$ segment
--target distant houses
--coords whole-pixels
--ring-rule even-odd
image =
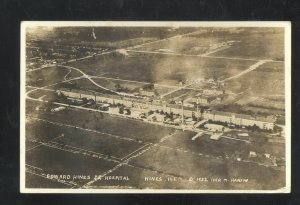
[[[224,94],[225,94],[224,90],[216,89],[205,89],[203,90],[190,99],[192,103],[193,102],[197,104],[208,105],[209,105],[213,103],[218,103],[222,102]]]
[[[147,90],[146,88],[146,90],[142,88],[139,90],[139,94],[143,96],[150,97],[154,97],[155,95],[155,91],[153,90]]]

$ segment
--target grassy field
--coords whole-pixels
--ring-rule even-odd
[[[168,52],[199,55],[204,53],[208,50],[210,45],[222,42],[223,39],[219,38],[205,37],[185,36],[181,38],[178,38],[170,39],[163,41],[159,42],[148,45],[142,46],[134,50],[155,51]]]
[[[126,89],[127,91],[125,92],[138,92],[140,88],[147,83],[142,83],[128,82],[120,80],[116,80],[101,78],[92,77],[93,81],[97,83],[99,85],[112,90],[119,91],[118,88],[119,85],[121,89]],[[71,85],[70,82],[61,83],[60,85],[51,86],[52,89],[69,88],[74,88],[86,90],[86,89],[96,91],[101,91],[101,88],[100,88],[92,83],[87,79],[82,78],[84,79],[81,79],[73,80]]]
[[[238,78],[230,80],[231,81],[226,82],[226,88],[236,93],[239,93],[247,90],[249,92],[254,96],[259,96],[280,95],[284,95],[284,90],[285,86],[284,84],[285,80],[283,68],[283,64],[281,63],[273,64],[265,63],[267,64],[263,65],[255,70],[248,73]]]
[[[47,67],[39,70],[28,72],[26,74],[26,83],[27,85],[38,86],[45,86],[60,82],[64,80],[66,75],[66,79],[81,76],[82,74],[77,71],[73,70],[69,73],[69,69],[64,67],[56,66],[54,67]]]
[[[61,175],[59,174],[72,175],[99,175],[115,166],[116,164],[115,162],[109,161],[99,158],[92,158],[88,156],[80,154],[76,154],[71,152],[61,150],[42,145],[36,148],[26,152],[26,164],[37,167],[43,170],[44,173],[49,174],[54,174]],[[85,183],[88,181],[84,181],[80,183]]]
[[[49,33],[49,28],[45,27],[39,27],[36,29],[32,28],[27,30],[27,38],[29,42],[31,41],[36,42],[43,45],[49,46],[53,46],[53,41],[58,40],[57,44],[62,45],[76,45],[98,47],[113,47],[128,46],[135,45],[139,43],[142,43],[141,38],[150,39],[158,39],[167,38],[175,35],[182,34],[190,32],[197,30],[196,28],[184,28],[174,29],[170,27],[167,27],[163,29],[159,27],[96,27],[78,27],[74,28],[70,27],[54,27]],[[95,33],[96,39],[92,36],[92,30]]]
[[[127,119],[115,116],[111,116],[107,114],[78,110],[74,109],[70,109],[62,112],[54,113],[48,114],[50,113],[40,112],[34,115],[42,119],[49,120],[53,122],[63,123],[80,127],[87,129],[97,130],[102,132],[124,137],[130,138],[136,140],[140,140],[144,142],[149,142],[154,143],[158,141],[163,137],[174,131],[172,128],[165,127],[163,126],[145,123],[137,120]]]
[[[196,134],[195,132],[183,131],[185,132],[180,132],[174,135],[172,138],[166,140],[161,144],[173,148],[184,150],[198,154],[200,153],[204,155],[209,155],[217,157],[220,156],[224,157],[226,155],[230,156],[236,154],[242,155],[242,158],[247,159],[251,150],[257,153],[262,154],[268,153],[280,157],[284,157],[285,153],[284,144],[280,144],[272,143],[268,142],[267,139],[262,136],[258,136],[262,139],[258,139],[251,133],[249,133],[248,140],[252,141],[251,143],[247,143],[243,141],[238,141],[230,139],[222,138],[218,141],[210,140],[208,136],[203,136],[193,140],[192,139]]]
[[[211,56],[217,56],[238,57],[244,58],[265,59],[280,60],[284,60],[284,34],[283,29],[279,28],[271,28],[268,30],[265,28],[262,29],[256,28],[251,31],[244,31],[244,35],[232,36],[232,40],[239,40],[240,42],[235,44],[229,48],[215,53],[211,54]]]
[[[133,189],[137,189],[142,186],[145,189],[204,189],[213,188],[208,183],[204,182],[191,182],[186,179],[178,178],[177,177],[177,181],[168,181],[168,177],[171,178],[174,176],[167,175],[150,169],[145,169],[140,167],[136,167],[128,165],[124,165],[107,176],[128,176],[130,180],[129,181],[125,181],[99,180],[92,184],[92,188],[104,188],[113,187]],[[157,179],[154,181],[144,180],[150,177],[154,177]]]
[[[131,161],[130,164],[148,169],[157,170],[172,175],[184,177],[200,177],[228,179],[235,178],[242,178],[249,179],[249,183],[243,183],[242,187],[237,183],[217,183],[212,185],[216,189],[258,189],[277,189],[284,186],[284,171],[279,171],[250,163],[236,162],[232,162],[228,160],[224,160],[209,158],[203,156],[193,155],[181,151],[159,147],[156,147]]]
[[[39,98],[45,100],[54,99],[56,95],[55,94],[53,91],[49,90],[43,90],[41,89],[39,90],[40,89],[36,90],[28,94],[28,96],[36,99]]]
[[[209,51],[209,47],[223,42],[234,41],[229,47],[211,54],[211,56],[217,56],[238,57],[245,58],[264,59],[283,60],[284,56],[284,44],[283,40],[284,34],[282,29],[278,28],[240,28],[238,29],[213,29],[201,30],[197,33],[179,38],[170,39],[160,42],[154,43],[140,47],[136,50],[155,51],[160,51],[160,49],[164,49],[174,53],[195,54],[199,55]]]
[[[27,188],[69,188],[71,187],[62,183],[56,182],[34,174],[27,172],[26,171],[25,184]]]
[[[269,145],[264,143],[247,145],[243,142],[222,139],[218,141],[210,141],[207,136],[191,141],[195,133],[180,130],[160,144],[155,146],[151,146],[149,150],[134,157],[129,162],[129,166],[123,165],[108,175],[115,176],[129,176],[130,181],[110,181],[100,180],[90,185],[99,188],[106,188],[119,185],[118,188],[174,188],[201,189],[255,189],[274,189],[283,186],[283,181],[277,181],[283,178],[284,172],[252,163],[236,162],[218,156],[240,153],[247,155],[250,150],[260,152],[275,150],[277,146]],[[165,136],[174,133],[172,129],[132,120],[79,110],[68,110],[57,113],[48,113],[36,110],[34,116],[59,123],[70,124],[78,128],[68,127],[62,124],[58,126],[47,122],[30,122],[27,127],[27,139],[35,139],[39,142],[45,142],[44,144],[27,151],[26,156],[26,164],[43,169],[43,173],[62,174],[84,174],[95,175],[103,173],[117,164],[109,159],[118,160],[135,152],[146,144],[142,142],[157,143]],[[238,183],[192,182],[187,181],[189,177],[226,178],[246,178],[250,181],[242,185]],[[159,182],[142,180],[152,176],[164,178]],[[166,182],[167,176],[179,177],[177,182]],[[84,185],[88,180],[75,180],[77,185]],[[100,154],[100,158],[93,157],[94,153]],[[107,159],[101,155],[108,155]],[[103,134],[98,132],[108,133]]]
[[[133,80],[147,82],[155,82],[165,84],[165,82],[172,85],[177,84],[179,80],[184,81],[187,79],[210,78],[222,79],[236,74],[248,68],[254,62],[236,60],[222,59],[215,59],[198,57],[178,56],[174,56],[155,54],[131,54],[127,57],[115,56],[112,54],[107,54],[109,55],[98,56],[94,58],[87,59],[80,61],[69,63],[69,65],[80,69],[84,72],[90,75],[98,75],[104,72],[106,77],[121,78],[119,79]]]
[[[111,135],[107,135],[98,133],[91,132],[79,130],[75,128],[66,128],[71,130],[72,134],[65,137],[54,140],[56,142],[88,150],[94,152],[110,156],[117,158],[122,158],[128,155],[138,149],[142,147],[144,144],[128,140],[112,137]]]
[[[92,131],[78,129],[74,127],[69,127],[61,125],[53,124],[44,121],[32,120],[30,124],[27,124],[26,128],[27,132],[27,139],[33,141],[41,142],[45,142],[50,141],[79,148],[106,155],[111,156],[118,158],[122,158],[136,150],[145,144],[135,142],[130,140],[121,139],[117,137],[110,135],[103,134]]]

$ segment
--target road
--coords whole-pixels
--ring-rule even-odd
[[[52,84],[41,87],[36,87],[36,88],[25,93],[28,98],[28,96],[29,94],[35,91],[45,89],[45,88],[60,84],[65,82],[69,82],[75,80],[82,79],[83,77],[84,76],[79,76],[81,77],[78,77],[62,81]]]
[[[126,50],[127,52],[144,53],[154,54],[169,55],[177,56],[194,57],[201,57],[205,58],[222,59],[235,60],[252,61],[262,61],[259,59],[245,58],[233,57],[215,56],[210,56],[203,54],[198,55],[192,54],[173,53],[161,52],[157,51],[153,51],[135,50]],[[268,60],[266,61],[273,62],[282,62],[284,61],[272,60]]]
[[[219,48],[208,52],[203,54],[203,56],[207,56],[211,54],[215,53],[222,50],[230,48],[232,46],[226,45],[228,46],[223,46]]]
[[[144,43],[133,46],[132,46],[125,48],[126,50],[129,49],[139,48],[143,46],[155,43],[161,42],[172,39],[176,38],[180,38],[186,36],[199,33],[199,31],[192,31],[194,32],[189,32],[184,34],[180,34],[170,37],[162,39],[161,39],[154,41]]]
[[[220,82],[224,82],[237,78],[241,77],[243,75],[247,74],[247,73],[252,71],[256,69],[260,66],[267,62],[271,62],[268,60],[261,60],[256,63],[252,65],[247,69],[243,71],[238,74],[225,79],[220,81]]]
[[[175,92],[186,88],[189,86],[190,86],[196,83],[196,82],[188,84],[187,84],[183,86],[178,87],[175,89],[161,95],[160,97],[162,98]]]
[[[92,83],[98,87],[104,90],[112,92],[116,94],[119,94],[120,96],[120,93],[115,91],[102,86],[97,83],[88,75],[81,70],[77,68],[69,66],[62,65],[59,67],[64,67],[66,68],[73,69],[81,73],[83,78],[86,78],[87,79]]]
[[[184,34],[174,36],[163,39],[158,40],[145,43],[139,44],[134,46],[130,46],[126,48],[124,48],[125,50],[130,49],[131,49],[155,43],[163,41],[174,38],[185,36],[197,33],[198,31],[194,31],[196,32],[192,32]],[[78,59],[72,59],[65,62],[68,63],[82,60],[90,58],[96,56],[98,56],[110,54],[115,52],[120,49],[114,49],[113,50],[93,55],[89,55]],[[38,70],[49,67],[54,67],[57,65],[55,64],[47,64],[49,65],[45,65],[39,68],[34,69],[30,70],[26,70],[26,72],[30,72]],[[36,48],[38,48],[37,46]],[[123,48],[119,48],[121,49]]]
[[[28,70],[26,70],[26,73],[35,71],[40,70],[46,68],[58,66],[58,64],[47,64],[49,65],[45,65],[39,68]],[[72,59],[65,62],[68,63],[69,63],[82,60],[87,59],[95,56],[93,55],[89,55],[78,59]],[[105,52],[94,55],[96,56],[105,55],[115,52],[115,50],[113,50],[111,51]]]

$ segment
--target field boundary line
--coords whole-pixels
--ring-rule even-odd
[[[141,147],[137,149],[131,153],[120,159],[122,160],[122,161],[127,158],[129,157],[140,150],[141,150],[147,146],[148,146],[152,143],[147,143],[149,144],[146,144]]]
[[[42,170],[43,172],[43,169],[32,165],[26,164],[24,165],[27,166],[31,167],[35,169]]]
[[[58,136],[48,141],[44,142],[36,142],[40,144],[33,147],[26,150],[27,151],[25,152],[30,151],[38,147],[44,145],[41,143],[48,143],[59,138],[64,137],[64,135],[59,135],[61,136]],[[34,142],[33,139],[32,142]]]
[[[95,178],[92,180],[88,182],[82,186],[80,187],[83,188],[89,188],[90,186],[90,184],[92,184],[97,181],[104,177],[112,172],[116,170],[125,164],[122,163],[122,162],[118,164],[111,169],[110,169],[99,176],[96,177],[98,178]]]
[[[140,149],[139,152],[134,155],[131,156],[117,165],[111,169],[103,173],[100,178],[97,178],[89,182],[82,186],[84,188],[89,188],[91,184],[92,184],[101,179],[101,177],[103,177],[112,172],[116,170],[125,164],[129,164],[128,163],[130,160],[139,156],[151,149],[151,148],[155,146],[163,141],[163,139],[168,138],[176,134],[177,130],[175,130],[174,133],[168,135],[160,139],[162,140],[157,143],[153,144],[152,143],[147,146],[144,146],[143,149]]]
[[[262,59],[242,58],[238,57],[234,57],[218,56],[210,56],[202,54],[196,55],[198,54],[190,54],[174,53],[160,52],[156,51],[152,51],[136,50],[129,50],[129,49],[125,51],[131,52],[140,53],[159,54],[164,55],[183,56],[188,57],[197,57],[208,58],[223,59],[234,60],[251,61],[262,61]],[[277,60],[272,60],[270,59],[266,61],[270,62],[281,63],[285,61]]]
[[[75,186],[74,185],[70,184],[69,183],[57,180],[53,180],[46,177],[42,175],[32,172],[28,170],[25,171],[27,172],[37,176],[44,178],[51,181],[63,184],[67,185],[71,187],[71,186]]]
[[[102,132],[95,130],[79,127],[80,126],[71,125],[63,123],[56,122],[48,120],[35,117],[28,116],[28,118],[34,119],[40,121],[46,122],[52,124],[60,126],[64,126],[73,128],[83,130],[88,132],[92,132],[105,135],[107,136],[114,137],[114,138],[129,141],[131,141],[142,144],[147,144],[147,143],[140,140],[136,140],[131,138],[125,137],[108,133]]]
[[[259,61],[249,67],[248,69],[244,70],[241,72],[233,76],[232,76],[220,81],[221,82],[225,82],[236,78],[240,78],[239,77],[244,75],[258,68],[262,65],[268,62],[271,62],[268,60],[259,60]]]
[[[117,160],[121,161],[121,159],[114,156],[107,155],[100,153],[85,149],[69,145],[65,144],[65,145],[61,143],[55,142],[50,142],[56,144],[58,144],[59,145],[68,147],[80,150],[80,151],[84,151],[90,153],[99,155],[103,157],[104,158],[111,158],[117,161],[119,161]]]

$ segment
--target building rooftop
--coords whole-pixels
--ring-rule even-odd
[[[95,95],[100,95],[104,97],[108,97],[116,99],[133,100],[136,102],[151,104],[156,105],[162,105],[166,103],[164,102],[150,102],[147,100],[143,99],[139,99],[132,97],[132,98],[116,95],[110,94],[106,94],[95,91],[91,91],[74,89],[60,88],[59,90],[72,92],[84,94]],[[261,116],[255,116],[255,117],[250,115],[233,113],[229,112],[217,111],[207,110],[204,112],[223,116],[231,117],[235,116],[237,118],[248,119],[255,120],[263,122],[268,122],[273,123],[277,120],[272,116],[265,117]],[[173,108],[181,109],[181,105],[171,104],[167,104],[168,107]],[[196,108],[194,107],[184,107],[184,110],[188,110],[196,112]]]
[[[273,123],[277,120],[274,117],[270,116],[266,117],[258,116],[253,116],[244,114],[240,114],[228,112],[216,111],[207,111],[205,112],[211,113],[217,115],[231,117],[235,116],[235,118],[239,118],[244,119],[254,120],[264,122],[268,122]]]

